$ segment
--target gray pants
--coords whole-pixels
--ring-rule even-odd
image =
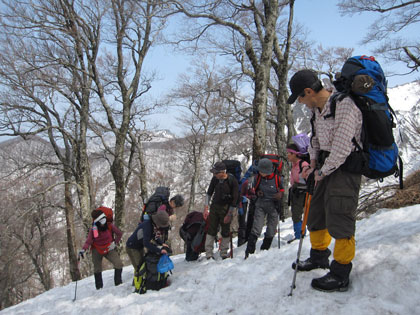
[[[265,218],[267,215],[267,227],[265,237],[269,238],[273,238],[276,232],[277,225],[278,221],[278,214],[276,208],[276,202],[269,200],[263,200],[257,199],[255,207],[254,220],[251,232],[254,235],[258,238],[260,236],[262,229],[264,225]]]
[[[103,257],[104,257],[113,264],[114,268],[117,269],[121,269],[123,268],[123,264],[120,258],[118,253],[115,249],[108,252],[107,254],[103,255],[99,254],[96,249],[92,248],[92,259],[94,267],[94,273],[98,273],[102,272],[102,261]]]
[[[327,229],[330,235],[336,239],[349,238],[355,235],[355,214],[358,203],[358,198],[361,181],[361,175],[350,173],[339,169],[334,172],[319,182],[316,187],[312,198],[308,215],[308,220],[307,224],[309,232]]]
[[[291,201],[291,207],[292,219],[293,223],[297,223],[301,221],[302,221],[302,215],[304,211],[305,202],[306,196],[306,192],[302,190],[297,190],[299,189],[295,188],[290,191],[291,195],[290,197]]]

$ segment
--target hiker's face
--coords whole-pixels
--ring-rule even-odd
[[[215,173],[214,176],[218,179],[224,179],[226,176],[226,172],[217,172],[219,173]]]
[[[316,104],[313,97],[315,93],[311,88],[305,88],[303,92],[299,95],[297,100],[298,100],[299,103],[304,104],[310,109],[312,109],[316,107]]]
[[[287,157],[288,161],[292,162],[292,163],[296,161],[297,157],[296,154],[289,152],[287,152]]]

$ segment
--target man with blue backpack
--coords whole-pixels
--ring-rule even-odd
[[[347,291],[349,284],[349,277],[355,252],[355,211],[357,207],[361,180],[361,175],[346,171],[341,167],[351,152],[357,150],[352,141],[353,137],[360,143],[362,124],[362,114],[350,97],[346,97],[336,104],[335,117],[328,117],[333,93],[323,88],[322,84],[315,71],[310,70],[301,70],[294,75],[289,82],[292,93],[288,100],[289,105],[297,100],[305,105],[314,112],[313,129],[311,143],[309,150],[314,179],[316,184],[308,215],[308,226],[311,244],[310,258],[293,265],[294,270],[297,266],[298,271],[308,271],[318,268],[330,268],[330,272],[320,278],[313,279],[311,284],[313,288],[323,291]],[[335,237],[334,259],[330,266],[329,259],[331,252],[328,248],[331,241],[331,237]]]
[[[386,81],[382,70],[373,57],[359,56],[348,59],[341,70],[341,78],[333,83],[339,92],[325,90],[315,71],[307,69],[299,71],[292,77],[289,84],[292,93],[288,100],[289,105],[297,100],[313,111],[311,145],[309,149],[312,173],[308,176],[308,181],[315,180],[315,188],[310,205],[307,224],[311,243],[310,257],[304,261],[298,261],[291,266],[299,271],[308,271],[318,268],[331,269],[325,276],[313,279],[311,284],[314,289],[328,292],[348,290],[352,261],[355,255],[355,217],[362,174],[370,178],[383,178],[396,172],[398,152],[392,134],[393,123],[386,95]],[[330,251],[328,247],[331,241],[331,237],[335,238],[334,259],[329,265]]]

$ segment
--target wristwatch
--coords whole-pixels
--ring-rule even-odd
[[[318,170],[318,175],[320,176],[324,175],[323,174],[321,170]]]

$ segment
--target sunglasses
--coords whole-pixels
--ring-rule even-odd
[[[304,98],[306,94],[304,91],[300,94],[299,93],[299,97]]]

